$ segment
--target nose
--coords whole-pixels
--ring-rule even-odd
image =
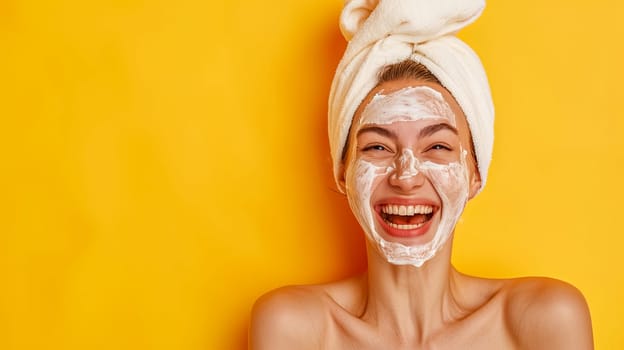
[[[390,176],[389,181],[390,185],[404,192],[408,192],[414,188],[422,186],[425,180],[424,174],[423,174],[418,170],[419,160],[414,155],[411,149],[404,149],[399,157],[395,160],[395,172]]]

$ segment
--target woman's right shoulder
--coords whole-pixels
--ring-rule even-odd
[[[350,278],[330,283],[317,285],[287,286],[273,290],[261,296],[255,303],[252,310],[250,327],[249,340],[250,349],[292,349],[323,348],[323,340],[327,338],[337,315],[349,317],[352,313],[357,312],[362,300],[361,288],[364,282],[363,275]]]
[[[331,300],[322,287],[318,286],[287,286],[269,292],[261,296],[255,303],[252,309],[249,336],[250,349],[258,350],[263,349],[293,349],[320,348],[318,343],[325,331],[324,326],[327,322]]]

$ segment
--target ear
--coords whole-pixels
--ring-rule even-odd
[[[345,194],[346,192],[346,188],[345,167],[344,162],[341,162],[338,169],[337,176],[337,181],[338,189],[341,193]]]
[[[482,183],[480,175],[478,169],[475,169],[470,179],[469,190],[469,200],[475,197],[479,191],[481,187]]]

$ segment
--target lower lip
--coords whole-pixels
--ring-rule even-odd
[[[417,228],[413,229],[398,229],[390,226],[381,216],[378,211],[376,213],[377,219],[380,223],[385,232],[394,237],[403,238],[409,238],[421,236],[428,232],[433,220],[433,216],[423,225]]]

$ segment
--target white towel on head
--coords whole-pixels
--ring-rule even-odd
[[[481,62],[472,49],[454,35],[459,30],[477,19],[485,7],[485,0],[347,0],[340,19],[342,33],[349,42],[344,55],[339,64],[332,84],[329,101],[329,137],[335,177],[338,181],[342,155],[354,113],[365,97],[378,83],[378,75],[385,66],[410,59],[425,65],[455,98],[466,116],[472,136],[477,163],[483,186],[486,181],[492,153],[494,112],[489,85]]]

